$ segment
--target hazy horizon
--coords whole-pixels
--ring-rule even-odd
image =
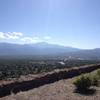
[[[4,0],[0,0],[0,43],[4,42],[8,43],[23,44],[32,44],[42,42],[46,42],[52,44],[56,44],[60,45],[73,47],[83,49],[89,49],[100,48],[100,38],[99,40],[100,34],[100,18],[99,20],[100,15],[99,10],[100,12],[100,1],[98,0],[50,0],[8,0],[10,1]]]
[[[38,45],[38,43],[41,47],[43,45],[44,46],[48,46],[46,45],[50,46],[49,45],[57,47],[55,46],[58,46],[61,47],[59,46],[64,47],[68,48],[66,47],[71,48],[75,49],[73,48],[83,50],[87,50],[100,49],[100,48],[80,48],[71,46],[67,46],[62,44],[58,44],[45,42],[41,42],[31,43],[19,43],[7,42],[0,42],[0,44],[6,44],[19,45],[23,45],[21,46],[26,45],[33,46],[31,45],[35,46],[33,45]]]

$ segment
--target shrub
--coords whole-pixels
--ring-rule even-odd
[[[95,86],[99,86],[100,84],[100,70],[97,70],[96,73],[92,74],[91,75],[92,85]]]
[[[92,75],[91,79],[93,87],[94,86],[98,86],[99,82],[98,84],[98,76],[96,75]]]
[[[97,72],[97,75],[100,80],[100,68]]]
[[[100,70],[97,70],[97,74],[96,72],[95,77],[97,82],[97,86],[100,86]]]
[[[74,83],[74,85],[75,85],[77,90],[80,91],[85,91],[89,89],[92,84],[90,77],[87,75],[82,75],[77,79],[76,80]]]

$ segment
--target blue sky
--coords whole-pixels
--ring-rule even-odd
[[[4,42],[19,43],[23,44],[24,43],[30,43],[45,42],[67,46],[71,46],[74,47],[87,49],[90,48],[100,48],[100,0],[0,0],[0,42]]]

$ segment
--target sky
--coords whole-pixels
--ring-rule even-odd
[[[86,49],[99,48],[100,48],[100,0],[0,0],[0,42],[5,42],[23,44],[36,43],[41,42],[45,42],[67,46]]]

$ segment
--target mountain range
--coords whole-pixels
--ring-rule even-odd
[[[88,58],[92,59],[90,58],[100,59],[100,48],[94,49],[81,49],[70,47],[63,46],[54,44],[50,44],[45,42],[40,42],[42,43],[28,44],[22,44],[24,45],[20,44],[4,43],[0,43],[0,56],[14,56],[18,55],[16,56],[21,55],[19,56],[24,55],[22,56],[26,55],[30,55],[32,56],[36,55],[34,56],[39,55],[45,55],[52,56],[50,55],[54,56],[56,55],[59,56],[66,57],[70,56],[75,57],[84,58],[84,59]]]

